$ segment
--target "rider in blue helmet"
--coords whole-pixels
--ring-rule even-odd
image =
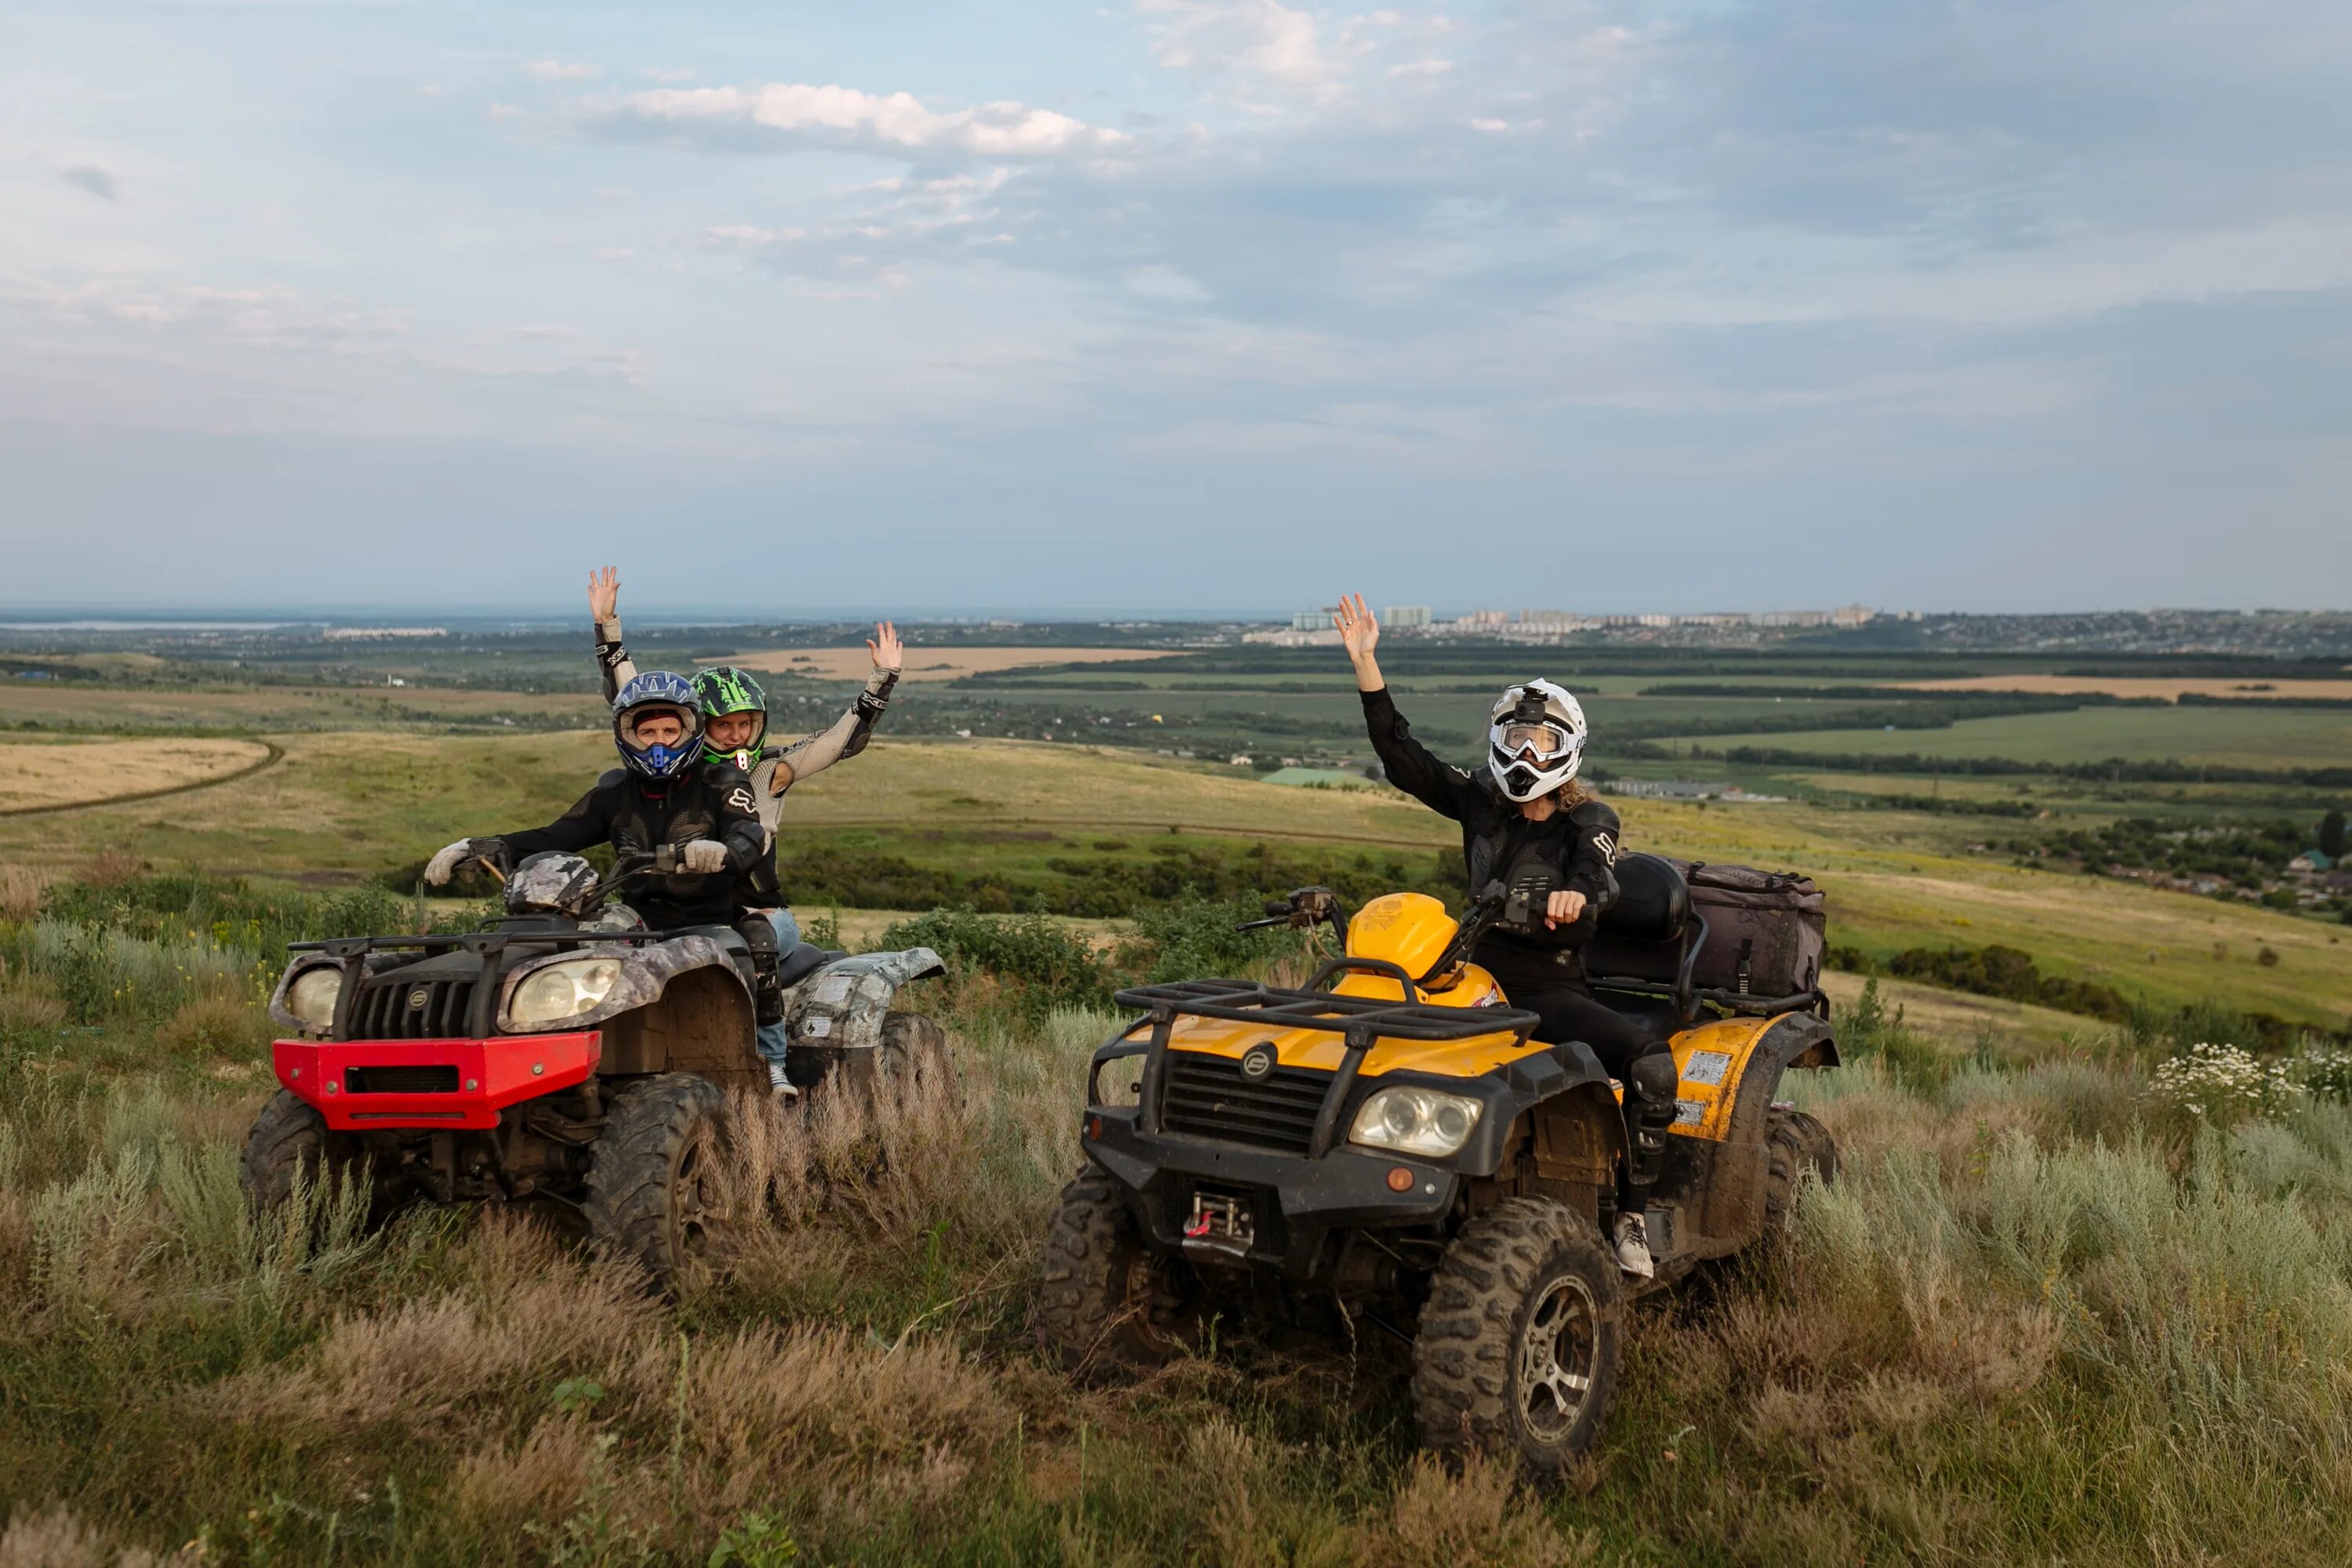
[[[739,771],[708,763],[702,756],[700,712],[691,681],[672,672],[656,671],[634,676],[614,698],[613,732],[624,766],[606,774],[562,816],[548,826],[492,837],[462,839],[434,855],[425,877],[433,885],[445,884],[461,862],[478,856],[507,866],[545,850],[576,851],[607,842],[620,854],[643,854],[673,846],[679,869],[633,883],[628,901],[656,929],[732,923],[737,908],[736,883],[765,852],[765,838],[751,790]]]
[[[864,751],[898,678],[904,651],[893,624],[882,622],[868,647],[873,670],[847,710],[827,727],[781,745],[767,745],[767,698],[751,674],[726,665],[701,669],[692,681],[702,714],[704,754],[738,770],[750,782],[769,848],[747,873],[739,895],[747,915],[766,922],[779,955],[789,955],[801,941],[797,923],[785,901],[774,859],[774,841],[789,787]],[[609,566],[591,573],[589,596],[599,670],[609,696],[639,678],[624,643],[617,606],[618,572]],[[780,1094],[793,1092],[785,1073],[786,1033],[780,1015],[759,1028],[760,1048],[769,1063],[772,1085]],[[748,918],[738,926],[755,940],[762,935]]]

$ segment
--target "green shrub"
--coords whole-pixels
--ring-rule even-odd
[[[1916,1089],[1937,1089],[1950,1081],[1954,1060],[1905,1022],[1905,1009],[1899,1003],[1889,1013],[1874,976],[1866,980],[1863,993],[1852,1007],[1834,1010],[1833,1029],[1843,1058],[1855,1062],[1877,1058],[1898,1082]]]
[[[891,926],[882,935],[885,949],[926,946],[940,953],[950,968],[951,982],[969,995],[974,981],[986,980],[1025,1017],[1039,1017],[1057,1007],[1108,1008],[1113,982],[1109,967],[1082,935],[1045,917],[984,914],[968,909],[933,910]]]
[[[1121,965],[1150,984],[1188,978],[1240,976],[1261,970],[1273,960],[1305,949],[1305,934],[1283,927],[1244,931],[1234,929],[1242,923],[1265,918],[1263,903],[1250,899],[1189,899],[1140,910],[1135,920],[1135,936],[1120,952]]]

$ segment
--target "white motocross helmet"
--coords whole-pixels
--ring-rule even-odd
[[[1563,688],[1552,681],[1538,679],[1507,688],[1491,710],[1488,767],[1501,792],[1513,802],[1524,804],[1559,788],[1576,776],[1588,733],[1587,722],[1578,700]]]

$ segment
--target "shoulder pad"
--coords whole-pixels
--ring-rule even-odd
[[[594,788],[603,789],[628,783],[628,774],[624,768],[615,767],[606,771],[596,781]]]
[[[1580,827],[1590,829],[1597,828],[1614,834],[1620,830],[1620,817],[1612,805],[1601,800],[1589,800],[1573,806],[1569,814],[1570,820]]]

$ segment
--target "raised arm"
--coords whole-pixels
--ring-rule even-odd
[[[1470,808],[1476,786],[1468,773],[1438,758],[1412,736],[1409,724],[1396,710],[1373,655],[1379,634],[1378,624],[1360,595],[1342,597],[1333,618],[1354,668],[1370,742],[1391,784],[1444,815],[1460,820]]]
[[[617,607],[618,577],[614,566],[591,570],[588,595],[595,638],[595,649],[605,701],[613,701],[621,687],[636,673],[635,667],[625,651]]]
[[[782,749],[769,788],[779,795],[791,786],[841,760],[859,754],[866,748],[875,726],[886,708],[903,665],[903,647],[893,622],[879,623],[876,637],[867,641],[872,668],[869,679],[850,707],[834,724]]]

